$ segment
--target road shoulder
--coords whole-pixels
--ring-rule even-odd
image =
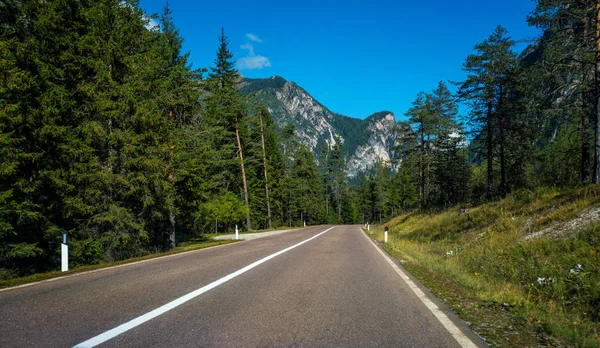
[[[420,301],[425,305],[462,347],[486,347],[488,346],[484,339],[471,329],[468,324],[464,321],[450,308],[442,301],[433,294],[430,290],[408,271],[402,266],[401,262],[387,252],[380,243],[372,239],[366,231],[361,227],[362,235],[369,240],[370,244],[378,250],[382,257],[395,269],[398,274],[409,287]]]

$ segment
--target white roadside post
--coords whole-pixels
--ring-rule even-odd
[[[238,226],[237,224],[235,227],[235,240],[238,240],[239,239]]]
[[[388,228],[386,225],[384,229],[385,230],[384,233],[384,241],[387,245],[388,239]]]
[[[68,271],[68,236],[67,232],[63,232],[62,234],[61,249],[61,271],[64,272]]]
[[[370,226],[368,222],[367,225],[367,231],[370,231]]]
[[[306,227],[306,221],[304,219],[304,227]]]

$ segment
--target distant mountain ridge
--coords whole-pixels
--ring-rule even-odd
[[[296,126],[296,132],[301,142],[306,144],[317,156],[324,146],[334,146],[337,138],[341,139],[350,177],[354,177],[361,172],[365,172],[374,167],[381,160],[391,162],[395,157],[394,148],[396,144],[396,138],[395,133],[396,121],[393,113],[388,111],[377,112],[363,120],[334,113],[315,99],[306,91],[295,83],[278,76],[273,76],[269,78],[243,78],[240,84],[240,92],[245,95],[255,93],[255,98],[266,105],[279,128],[291,123]]]

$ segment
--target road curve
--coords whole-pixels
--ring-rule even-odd
[[[0,347],[72,347],[98,337],[107,337],[108,332],[126,323],[148,317],[149,313],[159,314],[101,342],[100,347],[260,347],[289,346],[316,347],[436,347],[485,346],[484,342],[415,280],[410,278],[427,297],[424,302],[357,226],[317,226],[254,240],[167,257],[0,292]],[[438,318],[440,313],[451,320],[443,326]],[[179,300],[167,311],[155,311]],[[438,317],[431,311],[431,306],[438,308]],[[457,341],[457,331],[462,340]]]

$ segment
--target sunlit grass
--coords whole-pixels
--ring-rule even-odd
[[[504,346],[521,345],[553,345],[600,346],[600,222],[592,223],[577,231],[570,231],[559,240],[545,236],[532,240],[525,240],[523,236],[554,224],[572,220],[584,211],[600,206],[600,189],[593,186],[562,192],[552,189],[539,190],[535,192],[520,192],[504,200],[469,209],[465,214],[453,209],[433,214],[413,212],[398,216],[386,224],[390,228],[389,243],[385,246],[386,250],[399,259],[442,298],[449,298],[448,302],[460,314],[466,317],[494,345]],[[383,242],[383,226],[371,230],[372,238]],[[520,331],[525,338],[521,341],[515,341],[513,330]]]

